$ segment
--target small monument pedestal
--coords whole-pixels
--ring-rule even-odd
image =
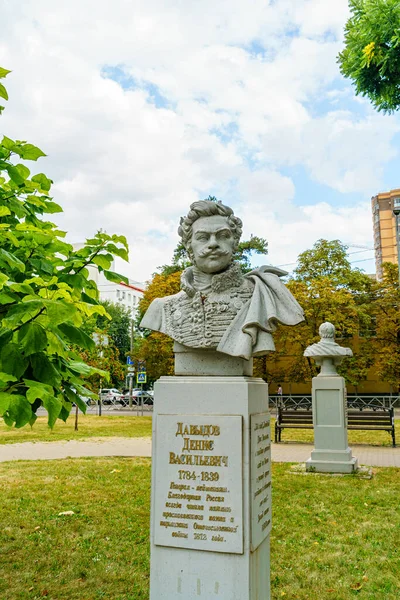
[[[163,377],[156,383],[153,422],[153,447],[151,529],[151,567],[150,600],[196,600],[200,597],[206,600],[270,600],[271,469],[270,442],[270,416],[268,410],[268,386],[262,379],[242,376],[187,376]],[[194,362],[182,366],[181,360],[193,361],[194,355],[179,358],[180,368],[194,369]],[[203,373],[208,361],[203,358],[200,365]]]
[[[334,342],[334,326],[329,323],[323,323],[320,328],[321,342],[308,347],[303,355],[314,358],[321,367],[320,374],[312,379],[312,402],[315,448],[311,454],[311,458],[306,461],[306,470],[320,472],[351,473],[358,468],[358,460],[352,456],[352,450],[348,447],[347,424],[347,404],[345,388],[345,380],[336,372],[336,367],[344,357],[353,355],[351,349],[341,347]]]

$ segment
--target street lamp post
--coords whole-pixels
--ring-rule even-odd
[[[395,217],[396,235],[397,254],[398,264],[399,285],[400,287],[400,198],[394,198],[393,203],[393,213]]]

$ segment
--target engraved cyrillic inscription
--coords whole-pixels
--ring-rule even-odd
[[[242,416],[214,416],[210,422],[210,416],[157,415],[157,447],[155,461],[156,474],[158,487],[154,503],[154,544],[195,549],[233,553],[243,553],[242,426]]]
[[[270,434],[270,417],[269,413],[261,413],[250,416],[250,439],[251,497],[251,547],[253,551],[256,549],[270,532],[271,526],[271,457]]]

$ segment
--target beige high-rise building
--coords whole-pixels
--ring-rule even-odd
[[[398,263],[398,254],[396,228],[396,218],[393,213],[393,209],[400,207],[400,189],[395,189],[388,192],[379,193],[371,199],[372,206],[374,237],[374,243],[377,279],[382,278],[382,262]]]

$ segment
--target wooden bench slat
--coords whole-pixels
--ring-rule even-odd
[[[376,429],[377,431],[381,430],[382,431],[391,431],[392,427],[391,425],[350,425],[346,428],[349,429]]]

